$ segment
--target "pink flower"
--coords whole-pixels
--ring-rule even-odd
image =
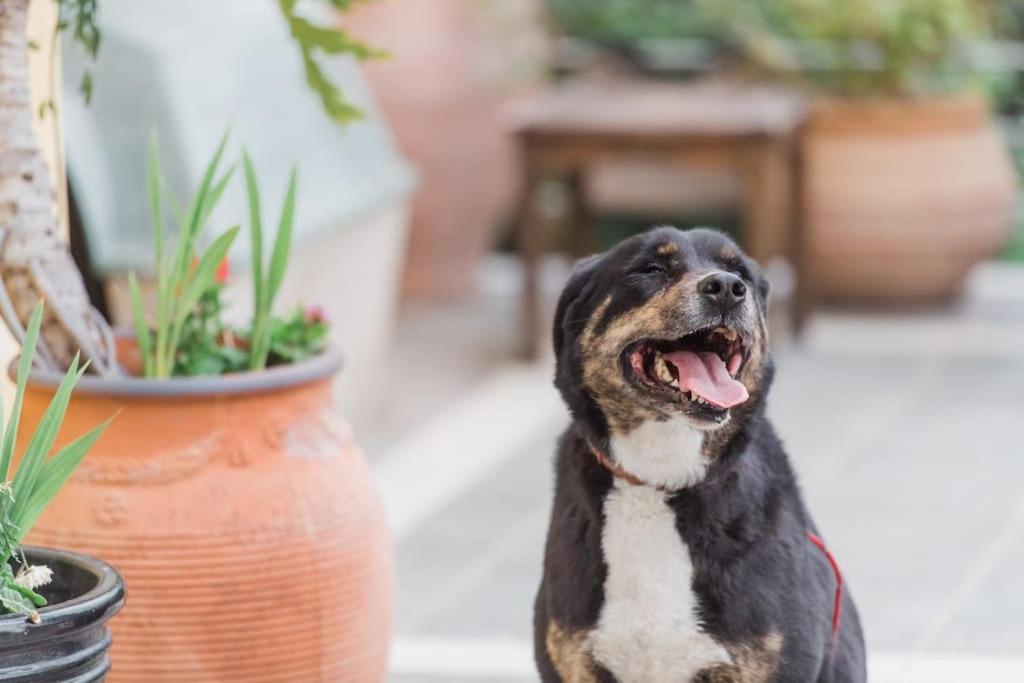
[[[307,324],[322,323],[328,322],[324,309],[319,305],[311,305],[305,307],[303,311],[303,319]]]

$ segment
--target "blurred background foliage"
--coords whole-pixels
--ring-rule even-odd
[[[829,93],[854,96],[899,95],[962,90],[971,74],[966,48],[967,42],[992,37],[992,9],[972,0],[745,0],[699,0],[709,20],[758,65],[784,73],[800,75],[813,86]]]
[[[701,10],[690,0],[548,0],[547,4],[549,13],[556,26],[566,35],[608,44],[620,44],[632,41],[657,38],[682,38],[709,37],[713,32]]]
[[[631,47],[653,40],[705,40],[724,56],[789,77],[795,77],[824,92],[854,96],[955,91],[980,78],[1001,104],[1022,106],[1019,78],[988,71],[984,46],[989,40],[1024,40],[1024,3],[1017,0],[763,0],[547,0],[547,9],[557,32],[565,36],[615,48]]]

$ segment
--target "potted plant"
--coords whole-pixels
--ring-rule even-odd
[[[90,362],[91,372],[101,375],[118,374],[111,328],[103,317],[91,304],[82,277],[60,232],[58,216],[54,208],[54,189],[33,126],[33,116],[56,116],[52,85],[56,78],[56,59],[50,59],[50,97],[34,108],[30,95],[28,53],[40,46],[31,44],[27,36],[30,3],[50,0],[4,0],[0,5],[0,154],[0,316],[18,341],[24,340],[26,324],[35,304],[44,298],[51,302],[44,314],[36,364],[58,372],[66,368],[76,352]],[[318,98],[325,114],[340,125],[359,119],[362,113],[353,105],[324,68],[324,57],[347,55],[363,61],[384,54],[349,35],[338,23],[322,24],[313,21],[296,0],[277,0],[278,9],[298,50],[307,84]],[[89,58],[97,57],[101,42],[98,0],[58,0],[58,13],[53,34],[66,30]],[[80,88],[88,103],[93,87],[91,71],[84,69]],[[322,4],[340,12],[350,9],[350,0],[321,0]],[[61,147],[55,126],[56,147]]]
[[[703,3],[713,18],[761,65],[798,76],[819,95],[811,105],[804,144],[805,174],[806,266],[817,296],[885,302],[944,299],[956,292],[973,264],[999,250],[1009,236],[1016,193],[1012,163],[983,98],[973,89],[968,44],[991,33],[992,6],[970,0],[892,0],[888,2],[768,1],[731,0]]]
[[[125,599],[122,579],[110,565],[91,557],[58,549],[22,546],[22,540],[111,422],[109,418],[50,455],[74,387],[84,371],[75,357],[43,412],[45,416],[28,439],[10,478],[25,393],[43,317],[43,307],[37,304],[28,325],[24,348],[18,364],[15,401],[0,442],[0,641],[0,680],[39,680],[53,683],[102,680],[110,667],[107,621],[119,611]]]
[[[273,301],[287,270],[297,193],[295,172],[286,190],[273,244],[265,244],[258,175],[247,153],[240,160],[249,209],[254,305],[247,325],[234,327],[223,320],[221,294],[228,250],[239,229],[238,225],[216,235],[205,249],[199,249],[208,217],[237,174],[222,170],[228,136],[219,143],[192,201],[179,205],[162,178],[154,139],[147,178],[153,214],[155,257],[153,304],[149,313],[142,290],[133,277],[134,333],[119,337],[121,365],[137,367],[138,375],[83,378],[66,414],[73,429],[116,407],[121,415],[60,499],[38,523],[32,539],[90,551],[115,563],[132,586],[133,600],[114,625],[116,669],[110,680],[137,681],[384,680],[391,618],[392,544],[368,469],[346,425],[332,409],[330,380],[340,367],[339,354],[325,345],[327,323],[316,309],[305,308],[283,317],[273,315]],[[52,373],[35,372],[25,393],[25,421],[38,422],[58,379]],[[172,214],[180,224],[173,233],[164,223]]]
[[[78,273],[57,230],[48,175],[32,133],[25,32],[29,0],[0,2],[0,203],[0,313],[17,338],[40,343],[34,372],[24,377],[16,414],[66,449],[80,448],[68,436],[120,409],[119,419],[31,531],[32,542],[92,552],[116,564],[133,586],[133,600],[115,624],[112,681],[384,680],[391,618],[392,547],[367,466],[343,421],[332,411],[330,379],[341,365],[338,353],[324,344],[327,323],[315,308],[273,316],[273,300],[285,272],[297,191],[294,176],[287,191],[269,258],[265,259],[258,184],[252,161],[243,157],[253,251],[254,311],[247,325],[236,329],[221,318],[225,255],[240,227],[226,231],[200,251],[209,214],[237,175],[221,171],[226,139],[219,145],[191,202],[179,203],[162,180],[154,145],[148,176],[155,235],[155,305],[148,312],[142,285],[133,285],[134,333],[117,337],[89,304]],[[360,59],[377,54],[335,27],[313,23],[292,0],[277,1],[298,48],[307,79],[331,118],[342,123],[358,115],[320,66],[322,55],[350,54]],[[100,45],[95,0],[61,0],[61,23],[93,55]],[[84,562],[70,556],[52,563],[58,586],[73,585],[52,600],[75,597],[89,582]],[[29,320],[28,313],[41,297],[54,302],[54,309]],[[69,399],[63,378],[70,365],[79,390]],[[66,418],[59,434],[50,405],[66,406]],[[77,370],[76,348],[91,362],[92,375]],[[91,645],[97,656],[107,643],[93,630]],[[27,551],[30,565],[50,556],[43,551]],[[169,214],[179,223],[175,236],[163,228]],[[327,0],[330,7],[346,9],[346,0]],[[74,624],[84,624],[82,615],[69,614]],[[18,439],[29,452],[33,442]]]

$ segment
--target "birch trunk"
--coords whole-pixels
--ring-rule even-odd
[[[54,207],[55,197],[43,156],[32,127],[33,112],[29,92],[27,27],[29,0],[0,0],[0,313],[16,338],[20,341],[32,309],[41,298],[47,302],[37,355],[37,363],[52,369],[65,369],[77,351],[92,361],[94,372],[106,373],[114,370],[112,337],[106,323],[90,304],[81,276],[60,233]]]

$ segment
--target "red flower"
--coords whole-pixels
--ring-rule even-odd
[[[230,273],[229,260],[225,257],[219,265],[215,275],[215,281],[221,284],[223,284],[227,282]]]

